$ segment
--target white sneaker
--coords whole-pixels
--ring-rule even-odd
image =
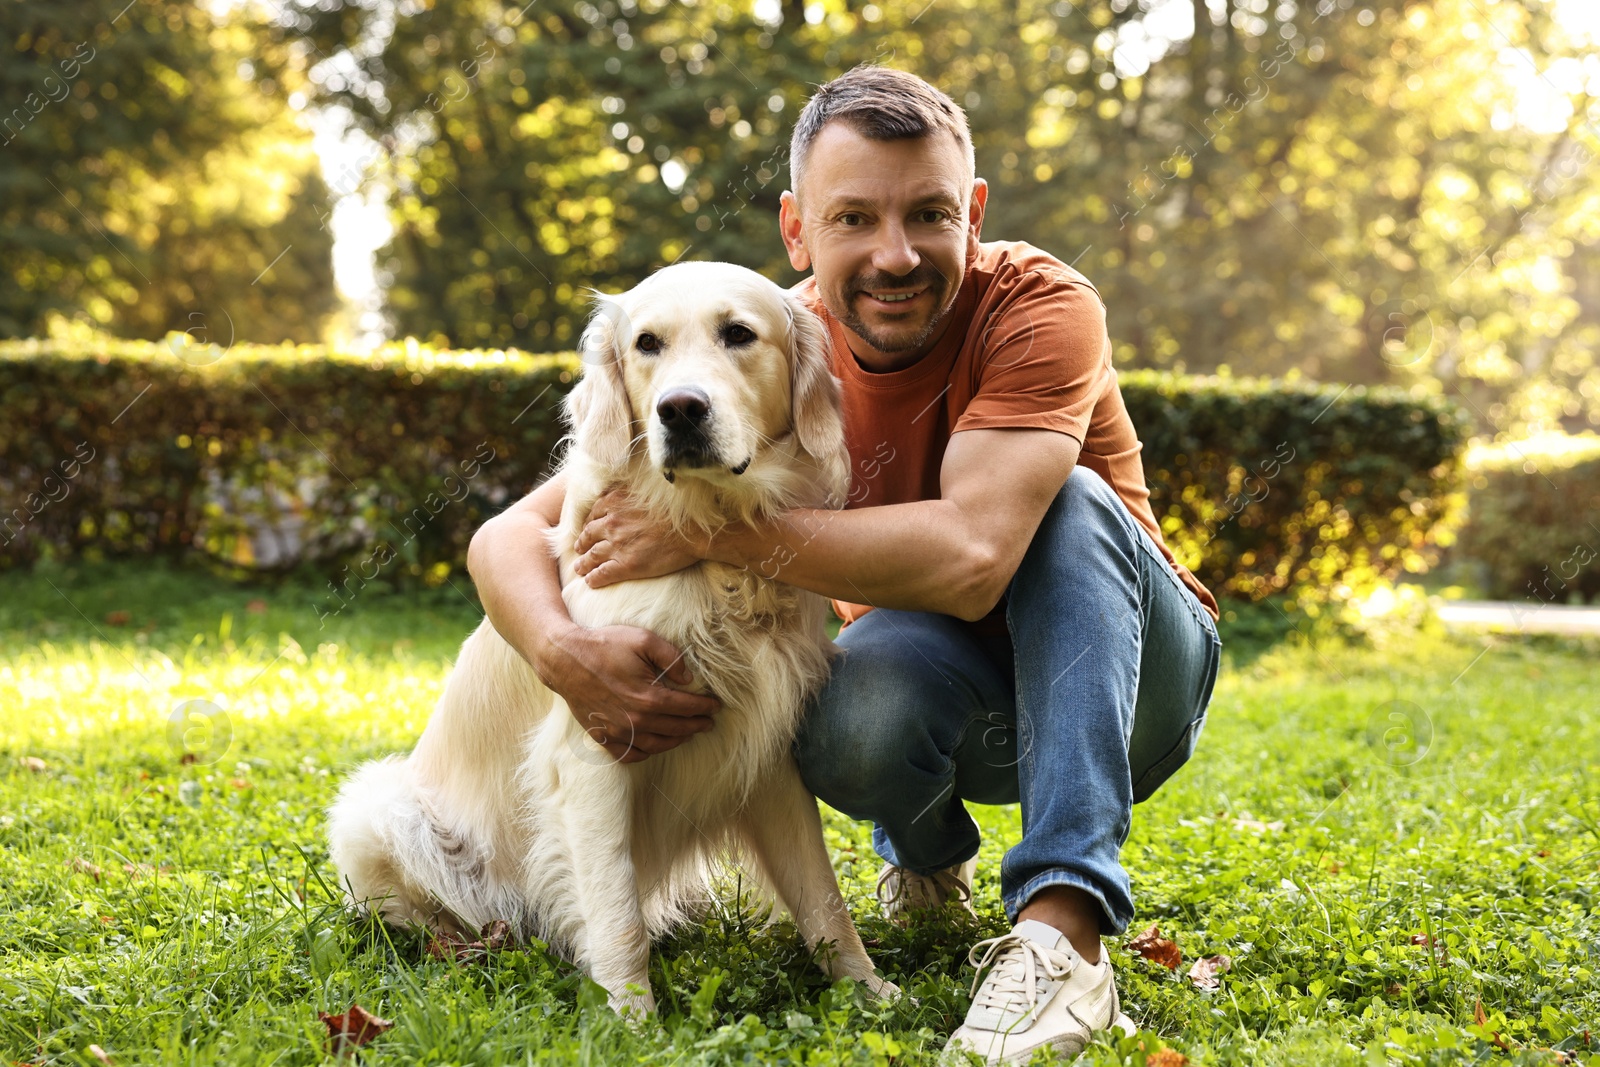
[[[955,899],[976,919],[971,890],[978,860],[975,856],[970,860],[928,875],[922,875],[901,867],[886,863],[880,871],[876,890],[885,918],[902,926],[909,924],[913,912],[940,908],[951,899]]]
[[[1029,920],[1017,924],[1009,934],[977,943],[968,959],[980,971],[973,988],[974,1000],[963,1024],[952,1035],[942,1058],[945,1063],[965,1063],[965,1052],[981,1056],[989,1064],[1025,1063],[1039,1047],[1048,1047],[1058,1055],[1074,1057],[1084,1049],[1094,1031],[1115,1028],[1130,1036],[1137,1028],[1121,1013],[1109,958],[1091,966],[1059,931],[1045,923]]]

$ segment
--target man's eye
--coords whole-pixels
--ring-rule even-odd
[[[839,216],[838,222],[846,226],[853,226],[861,224],[864,220],[860,214],[851,212],[847,212]]]
[[[645,332],[639,335],[635,343],[638,350],[644,353],[654,354],[659,352],[662,346],[659,338],[653,334]]]
[[[720,335],[724,344],[736,347],[748,344],[756,340],[756,334],[748,327],[739,323],[730,323],[722,328]]]
[[[948,213],[942,209],[926,209],[918,213],[920,221],[931,224],[943,221],[949,217]]]

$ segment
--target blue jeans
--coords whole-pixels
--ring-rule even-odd
[[[850,817],[874,821],[874,848],[885,861],[925,874],[963,862],[977,854],[980,832],[962,803],[1021,803],[1022,839],[1005,854],[1000,873],[1003,903],[1012,921],[1034,893],[1053,884],[1079,887],[1101,903],[1103,932],[1122,932],[1134,915],[1129,879],[1119,860],[1134,803],[1145,799],[1189,758],[1200,734],[1218,669],[1221,645],[1212,620],[1103,478],[1079,465],[1052,503],[1007,590],[1008,636],[984,637],[950,615],[878,609],[846,628],[837,641],[844,651],[803,722],[794,747],[803,779],[819,798]]]

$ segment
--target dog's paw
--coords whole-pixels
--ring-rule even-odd
[[[886,1002],[893,1002],[899,1000],[906,995],[895,983],[875,973],[863,983],[875,999]]]
[[[656,1020],[656,1004],[654,996],[649,987],[628,983],[621,994],[613,994],[608,997],[608,1003],[612,1010],[632,1026],[637,1027],[645,1026]]]

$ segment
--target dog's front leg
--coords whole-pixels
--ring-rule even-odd
[[[623,1015],[653,1014],[656,1004],[648,982],[649,938],[643,917],[630,845],[633,777],[620,763],[562,768],[561,807],[574,878],[574,903],[584,925],[579,960],[594,981],[607,990],[611,1006]]]
[[[781,902],[794,916],[798,930],[830,978],[853,977],[881,997],[894,997],[900,989],[876,973],[843,899],[826,848],[815,798],[807,791],[793,762],[786,759],[756,790],[740,821],[740,831]]]

